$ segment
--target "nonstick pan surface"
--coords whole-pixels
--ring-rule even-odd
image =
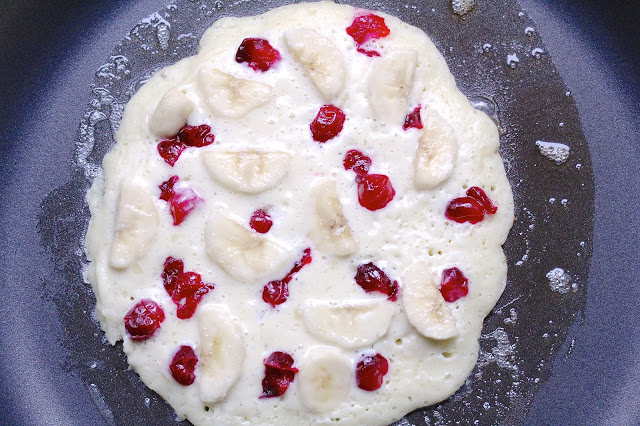
[[[507,291],[485,323],[479,364],[464,387],[444,403],[412,413],[405,419],[410,424],[452,424],[637,424],[640,418],[637,387],[640,365],[638,238],[639,171],[637,159],[640,115],[638,105],[638,7],[624,2],[585,2],[528,0],[491,2],[479,0],[476,8],[463,18],[453,14],[447,2],[423,1],[352,1],[354,5],[387,11],[425,30],[443,53],[463,92],[497,120],[502,130],[501,150],[516,199],[517,221],[505,246],[510,269]],[[195,52],[198,35],[219,16],[257,14],[284,1],[178,1],[175,8],[161,1],[61,2],[8,1],[0,9],[0,87],[2,96],[0,176],[4,185],[0,197],[1,237],[0,281],[4,299],[0,307],[0,423],[5,424],[174,424],[174,412],[129,370],[120,347],[107,347],[92,315],[94,296],[81,279],[83,236],[88,215],[83,195],[105,152],[111,145],[123,103],[155,69]],[[566,143],[571,149],[568,159],[559,165],[539,153],[537,140]],[[557,267],[564,270],[569,283],[551,283],[546,275]]]

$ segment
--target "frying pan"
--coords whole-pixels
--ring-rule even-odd
[[[637,424],[640,420],[640,344],[638,242],[640,189],[637,157],[640,114],[638,104],[640,52],[638,48],[640,7],[636,3],[561,0],[479,1],[475,9],[465,16],[454,15],[447,2],[423,1],[352,1],[354,5],[386,11],[424,29],[441,49],[463,92],[479,107],[494,117],[502,129],[501,150],[516,199],[517,221],[505,246],[510,268],[507,291],[485,323],[478,366],[462,389],[444,403],[409,414],[402,424]],[[285,2],[280,1],[178,1],[178,9],[167,8],[163,0],[51,1],[5,1],[0,8],[0,85],[2,104],[0,162],[1,272],[0,335],[0,424],[173,424],[174,412],[129,370],[120,347],[107,346],[93,316],[94,297],[81,278],[83,239],[88,213],[83,197],[94,168],[111,145],[120,107],[153,70],[194,52],[198,35],[219,16],[254,14]],[[571,147],[569,158],[560,165],[541,155],[535,143],[539,140],[565,143]],[[569,287],[553,287],[546,275],[558,266],[569,275]],[[170,26],[169,49],[162,49],[157,27],[166,12]],[[140,49],[147,39],[150,50]]]

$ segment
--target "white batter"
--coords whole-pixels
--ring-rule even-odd
[[[444,59],[422,31],[381,12],[391,34],[372,44],[382,57],[363,55],[345,30],[362,11],[327,1],[280,7],[260,16],[220,19],[203,35],[198,54],[157,72],[128,103],[113,149],[103,160],[103,175],[95,181],[88,196],[92,217],[85,246],[90,263],[85,276],[96,293],[98,317],[111,345],[122,339],[129,363],[145,383],[194,424],[389,424],[413,410],[445,400],[461,386],[476,362],[481,325],[505,288],[507,267],[502,247],[514,218],[512,193],[498,152],[499,138],[495,124],[483,113],[473,109],[457,87]],[[185,270],[197,272],[216,288],[205,295],[192,318],[177,319],[176,307],[165,290],[160,276],[167,256],[184,260]],[[385,208],[373,212],[359,206],[354,172],[344,170],[342,160],[349,149],[358,149],[372,158],[371,172],[388,175],[397,194]],[[185,125],[210,125],[217,141],[210,146],[186,149],[172,168],[158,155],[157,143]],[[499,210],[476,225],[445,219],[445,206],[472,186],[482,187]],[[291,354],[299,371],[283,397],[259,399],[264,371],[263,360],[275,350]],[[131,340],[124,327],[124,315],[141,299],[155,299],[167,316],[153,337],[142,342]],[[174,227],[167,203],[159,199],[159,185],[173,175],[204,199],[179,226]],[[282,54],[282,60],[267,72],[258,72],[234,60],[239,44],[247,37],[265,38]],[[363,352],[373,350],[387,357],[390,369],[380,390],[364,392],[355,385],[355,365]],[[365,293],[354,281],[357,265],[373,262],[401,285],[399,297],[394,303],[378,293]],[[262,286],[273,279],[281,279],[309,246],[314,260],[291,281],[288,301],[274,309],[262,300]],[[324,104],[338,105],[347,117],[342,133],[322,145],[312,140],[309,125]],[[168,365],[180,345],[191,345],[199,357],[194,384],[184,387],[173,379]],[[443,269],[458,266],[469,280],[469,295],[446,304],[437,290]],[[237,176],[233,152],[249,149],[262,153],[263,176]],[[267,234],[257,234],[247,226],[253,210],[267,208],[275,224]],[[402,130],[403,117],[421,103],[424,130]],[[342,213],[347,222],[336,232],[321,226]],[[216,360],[205,360],[202,348],[217,346],[224,353]],[[242,239],[255,243],[250,253],[243,253]]]

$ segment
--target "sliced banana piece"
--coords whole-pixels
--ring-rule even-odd
[[[314,226],[309,235],[320,250],[339,256],[345,256],[354,253],[358,250],[358,246],[352,236],[348,222],[343,214],[342,205],[338,197],[335,180],[331,179],[323,179],[312,188],[312,195],[315,205],[315,211]]]
[[[372,344],[386,334],[394,314],[394,304],[383,299],[374,299],[343,301],[333,301],[312,299],[307,301],[302,307],[302,315],[305,326],[310,333],[329,342],[337,344],[344,348],[350,349]]]
[[[408,108],[408,97],[414,83],[417,60],[417,52],[413,50],[397,50],[377,60],[373,68],[369,81],[369,99],[377,119],[392,125],[402,125],[405,119]]]
[[[298,28],[284,33],[285,41],[294,58],[301,64],[309,78],[325,100],[330,101],[339,95],[344,86],[346,71],[343,59],[337,46],[328,38],[311,29],[305,28]]]
[[[130,181],[124,181],[121,185],[117,208],[114,235],[110,252],[110,265],[115,268],[121,269],[129,266],[132,262],[148,252],[155,238],[158,224],[158,213],[153,199],[138,182]]]
[[[425,109],[424,131],[419,141],[416,153],[414,159],[414,186],[419,189],[431,189],[437,187],[447,179],[453,171],[457,160],[458,150],[458,144],[453,129],[435,110]]]
[[[323,346],[312,346],[307,352],[304,358],[297,378],[302,402],[309,409],[316,412],[329,412],[347,399],[351,386],[353,372],[351,360],[335,347]]]
[[[231,75],[214,68],[204,68],[200,70],[198,77],[198,85],[204,96],[205,103],[212,113],[227,118],[241,118],[253,110],[268,103],[272,96],[272,87],[264,83],[256,81],[237,78]]]
[[[249,283],[260,282],[266,278],[272,278],[273,273],[281,269],[291,259],[290,249],[284,244],[270,237],[255,232],[232,219],[221,214],[217,214],[212,217],[207,224],[205,232],[206,254],[231,276],[240,282]]]
[[[250,149],[241,151],[208,151],[202,154],[204,164],[210,176],[221,184],[232,190],[249,193],[258,193],[276,186],[288,173],[292,157],[290,153],[282,151],[259,151]]]
[[[158,136],[165,138],[176,136],[179,131],[187,122],[188,117],[194,109],[194,104],[179,88],[172,88],[167,91],[160,101],[150,118],[149,125],[152,132]]]
[[[403,273],[402,293],[403,305],[407,316],[411,324],[424,336],[433,339],[442,340],[455,337],[458,333],[452,311],[446,303],[434,281],[428,265],[423,262],[416,262]]]
[[[201,398],[204,403],[211,403],[216,402],[224,398],[233,384],[237,381],[243,370],[245,354],[244,330],[240,322],[225,305],[210,304],[201,306],[196,313],[200,337],[199,352],[199,361],[200,373],[197,380],[199,384]]]

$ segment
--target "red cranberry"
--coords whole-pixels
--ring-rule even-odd
[[[187,319],[193,316],[201,299],[210,291],[214,289],[215,285],[211,283],[204,283],[200,274],[193,272],[184,272],[184,262],[169,256],[165,261],[162,275],[164,287],[174,303],[177,305],[177,317],[181,319]]]
[[[320,109],[310,127],[313,138],[315,141],[323,143],[335,137],[342,131],[345,119],[345,114],[337,107],[333,105],[323,105]]]
[[[372,50],[367,50],[361,47],[358,47],[357,50],[358,52],[363,54],[369,57],[379,57],[381,56],[379,52]]]
[[[353,170],[357,176],[363,176],[368,174],[370,168],[372,163],[371,158],[365,155],[361,152],[357,150],[351,150],[346,153],[344,158],[343,163],[345,170]]]
[[[448,219],[455,221],[459,223],[470,222],[472,225],[480,222],[484,219],[485,211],[484,207],[474,198],[467,196],[454,199],[450,201],[446,208],[445,215]]]
[[[193,126],[185,125],[178,133],[175,137],[159,142],[157,149],[160,155],[166,163],[173,167],[178,160],[182,152],[188,147],[203,147],[211,144],[215,141],[215,137],[211,132],[211,128],[207,125]]]
[[[393,301],[397,300],[398,292],[398,281],[391,281],[384,271],[383,271],[371,262],[364,264],[358,266],[355,278],[356,283],[364,290],[368,293],[375,292],[379,292],[386,295],[389,300]]]
[[[291,382],[293,382],[295,375],[299,370],[293,366],[294,360],[288,353],[276,351],[271,354],[268,358],[264,360],[265,372],[265,377],[262,382],[263,392],[260,398],[268,398],[281,396],[286,392]]]
[[[311,263],[312,259],[310,248],[306,248],[303,253],[301,260],[296,262],[288,274],[281,280],[275,280],[270,282],[264,286],[262,295],[263,301],[274,307],[283,303],[288,299],[289,294],[288,285],[296,274],[307,264]]]
[[[453,267],[443,271],[440,291],[446,302],[453,302],[467,295],[468,293],[468,280],[460,269]]]
[[[242,42],[237,51],[235,59],[237,63],[248,63],[248,66],[254,70],[262,72],[269,70],[270,68],[281,60],[281,56],[278,50],[271,46],[267,40],[258,38],[245,38]]]
[[[360,179],[358,183],[358,197],[360,205],[372,211],[378,210],[383,208],[395,197],[395,191],[389,179],[386,175],[376,174],[367,174]]]
[[[358,388],[368,391],[374,391],[380,388],[384,381],[384,377],[388,371],[388,362],[386,358],[378,353],[374,354],[376,355],[363,354],[356,366],[356,380]]]
[[[351,36],[358,45],[361,45],[370,40],[374,40],[388,36],[390,32],[389,28],[386,26],[384,18],[373,14],[369,14],[356,17],[350,26],[346,28],[346,32]]]
[[[421,108],[421,105],[418,105],[413,111],[406,116],[405,121],[403,125],[403,130],[407,130],[410,128],[423,129],[423,124],[421,120],[421,116],[420,112]]]
[[[164,312],[161,306],[152,300],[146,299],[142,299],[124,316],[125,328],[133,341],[142,341],[151,338],[164,320],[165,316]]]
[[[250,227],[257,232],[262,234],[266,233],[272,228],[273,222],[270,215],[263,210],[258,208],[252,215],[250,219]]]
[[[203,200],[192,188],[183,188],[176,192],[169,202],[170,204],[170,213],[173,218],[173,225],[176,226],[180,225],[186,218]]]
[[[163,182],[159,187],[161,191],[160,199],[169,202],[174,195],[175,195],[174,186],[180,178],[174,175],[170,177],[167,181]]]
[[[170,370],[173,378],[179,383],[184,386],[191,385],[195,380],[195,367],[198,361],[198,359],[192,347],[184,345],[182,345],[176,353],[173,358],[170,365]]]
[[[475,199],[482,205],[484,209],[487,214],[494,214],[497,212],[497,208],[488,197],[483,189],[479,187],[475,186],[470,188],[466,191],[466,195]]]

